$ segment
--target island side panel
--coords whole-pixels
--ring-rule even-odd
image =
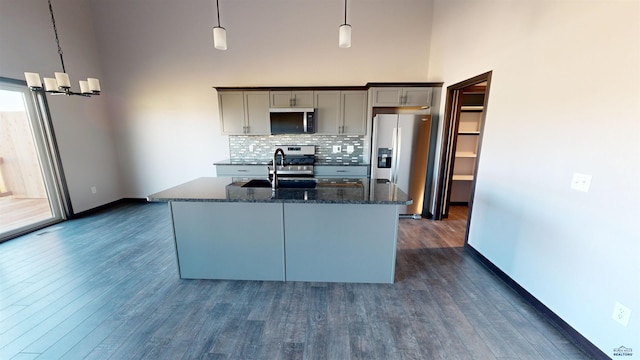
[[[171,202],[176,247],[181,278],[190,279],[270,280],[284,281],[284,246],[283,211],[281,203],[190,202]]]
[[[286,244],[286,281],[382,283],[394,283],[398,218],[397,205],[327,204],[284,204]]]

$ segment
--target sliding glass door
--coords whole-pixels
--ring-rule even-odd
[[[59,183],[59,178],[56,174],[56,162],[51,151],[50,140],[45,121],[47,114],[40,109],[46,108],[46,100],[43,93],[32,94],[23,82],[9,79],[0,79],[0,242],[27,232],[63,220],[65,213]]]

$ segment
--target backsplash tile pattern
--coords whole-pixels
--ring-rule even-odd
[[[364,163],[364,137],[357,135],[283,135],[245,136],[242,135],[238,136],[229,136],[230,161],[266,161],[270,160],[277,145],[316,145],[316,162],[326,164],[360,164]],[[340,145],[342,148],[342,153],[334,154],[332,150],[334,145]],[[354,150],[351,154],[347,153],[347,145],[353,146]]]

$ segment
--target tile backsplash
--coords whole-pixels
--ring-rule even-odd
[[[316,161],[320,163],[333,164],[360,164],[364,163],[364,136],[358,135],[282,135],[244,136],[229,136],[230,161],[266,161],[270,160],[277,145],[316,145]],[[339,145],[343,148],[340,153],[333,153],[333,146]],[[353,152],[348,154],[347,150],[348,145],[353,146]]]

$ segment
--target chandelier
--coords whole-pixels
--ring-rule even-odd
[[[79,81],[80,88],[80,92],[75,92],[71,90],[71,83],[64,64],[62,47],[61,48],[51,2],[51,0],[48,0],[49,10],[59,55],[62,67],[62,72],[54,72],[55,78],[43,78],[45,91],[54,95],[78,95],[88,97],[92,95],[99,95],[101,90],[98,78],[91,78]],[[44,87],[38,73],[30,72],[25,72],[25,79],[30,90],[35,91],[39,91]]]

